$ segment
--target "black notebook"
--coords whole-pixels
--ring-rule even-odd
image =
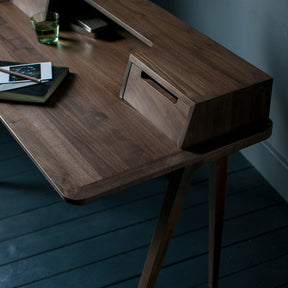
[[[52,66],[52,80],[45,82],[29,86],[19,88],[6,91],[0,91],[0,99],[4,100],[26,102],[43,103],[50,97],[68,73],[69,71],[68,67]],[[20,63],[11,62],[5,61],[0,61],[0,66],[8,66],[20,64]]]

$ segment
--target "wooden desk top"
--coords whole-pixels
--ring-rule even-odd
[[[28,17],[10,2],[0,3],[0,52],[2,60],[24,62],[52,61],[53,65],[68,66],[71,73],[55,93],[47,104],[42,106],[36,105],[5,103],[0,104],[1,119],[27,153],[61,196],[70,203],[83,204],[103,196],[187,165],[201,165],[265,139],[271,135],[271,123],[264,123],[258,130],[246,131],[243,137],[238,133],[233,140],[224,140],[223,145],[203,152],[195,152],[182,150],[148,121],[119,97],[130,53],[139,57],[146,63],[153,63],[153,67],[178,90],[193,96],[193,101],[200,101],[202,95],[209,97],[215,93],[225,93],[271,79],[270,77],[155,5],[149,1],[112,1],[88,0],[106,15],[113,14],[114,20],[124,26],[138,38],[123,30],[118,31],[120,38],[114,41],[95,40],[73,32],[61,32],[59,44],[49,46],[38,43]],[[183,57],[184,53],[189,55],[189,62],[193,60],[193,65],[182,65],[188,61]],[[168,39],[164,48],[160,38]],[[154,30],[155,22],[159,29]]]

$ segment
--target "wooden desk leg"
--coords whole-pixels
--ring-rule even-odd
[[[220,262],[221,247],[222,235],[223,222],[225,201],[226,191],[227,178],[228,166],[228,158],[230,157],[226,156],[211,164],[210,177],[210,187],[209,210],[209,288],[218,288],[218,278]]]
[[[150,246],[138,288],[150,288],[154,287],[164,259],[171,238],[181,212],[184,201],[192,179],[193,175],[196,170],[195,168],[187,167],[171,173],[170,181],[167,190],[162,206],[160,214]]]

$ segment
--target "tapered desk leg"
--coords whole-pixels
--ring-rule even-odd
[[[221,245],[224,211],[226,191],[227,178],[228,166],[228,155],[211,164],[210,177],[210,186],[209,209],[209,288],[218,288],[218,278],[220,262]]]
[[[154,287],[164,259],[169,243],[176,225],[182,209],[182,207],[194,173],[196,169],[189,167],[187,167],[176,171],[171,174],[170,180],[166,194],[162,206],[159,218],[157,223],[146,260],[138,288],[150,288]]]

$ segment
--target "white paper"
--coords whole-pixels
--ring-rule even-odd
[[[1,67],[1,68],[12,71],[31,76],[41,80],[41,81],[45,80],[49,80],[52,79],[52,63],[50,62],[42,62],[38,63],[24,64],[8,66]],[[28,80],[2,72],[0,72],[0,84],[9,83],[31,82],[32,81]]]
[[[0,91],[6,91],[19,88],[25,87],[33,85],[34,85],[38,84],[36,82],[28,81],[28,82],[12,83],[8,83],[0,84]]]

